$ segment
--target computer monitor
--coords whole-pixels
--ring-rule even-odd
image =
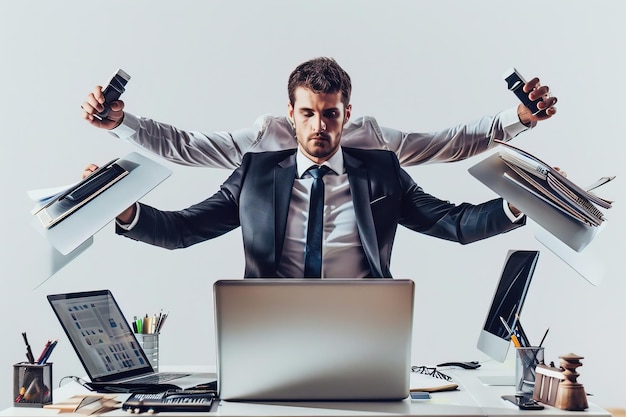
[[[539,251],[525,250],[509,250],[506,256],[504,265],[498,285],[477,344],[478,349],[497,361],[502,362],[506,359],[511,342],[510,333],[502,322],[504,320],[510,329],[514,329],[521,311],[536,265],[539,255]]]

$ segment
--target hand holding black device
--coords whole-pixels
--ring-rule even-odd
[[[94,116],[100,120],[106,119],[110,111],[110,103],[119,99],[121,95],[125,90],[125,86],[131,77],[124,71],[122,69],[118,69],[111,79],[106,87],[102,91],[105,98],[104,109],[103,111],[94,115]]]
[[[528,93],[524,92],[524,86],[527,82],[515,68],[512,68],[503,74],[503,77],[507,83],[508,89],[514,93],[520,100],[531,112],[534,115],[542,111],[537,105],[542,99],[540,97],[532,102],[528,96]]]

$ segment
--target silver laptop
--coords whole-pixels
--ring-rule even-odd
[[[155,372],[112,294],[109,290],[91,291],[49,295],[47,298],[86,371],[91,381],[88,385],[93,389],[100,392],[125,392],[156,391],[167,388],[189,388],[209,383],[215,380],[215,374],[189,373],[161,373]]]
[[[214,284],[217,355],[218,389],[220,398],[225,400],[274,401],[343,400],[401,400],[408,396],[409,390],[414,290],[414,281],[397,279],[334,279],[328,280],[302,279],[221,280]]]

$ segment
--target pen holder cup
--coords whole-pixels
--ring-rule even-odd
[[[158,372],[159,366],[159,333],[151,333],[149,334],[135,334],[136,337],[139,344],[143,350],[149,362],[152,366],[155,372]]]
[[[534,391],[536,378],[536,365],[540,363],[544,363],[544,347],[520,347],[516,348],[515,371],[515,381],[516,395],[532,395]]]
[[[13,364],[14,371],[13,386],[13,396],[14,406],[19,407],[43,407],[44,405],[52,403],[52,363],[39,364],[21,363]]]

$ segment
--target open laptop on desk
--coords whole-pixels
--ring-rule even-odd
[[[214,284],[217,351],[218,393],[222,400],[263,401],[354,400],[400,400],[408,397],[410,368],[414,290],[414,284],[412,280],[374,279],[255,279],[251,280],[221,280]]]
[[[133,392],[158,390],[161,385],[164,389],[168,384],[172,388],[189,388],[215,380],[214,374],[173,373],[159,373],[155,372],[113,296],[109,290],[93,291],[48,295],[47,298],[86,371],[91,381],[88,385],[93,389],[100,392]]]

